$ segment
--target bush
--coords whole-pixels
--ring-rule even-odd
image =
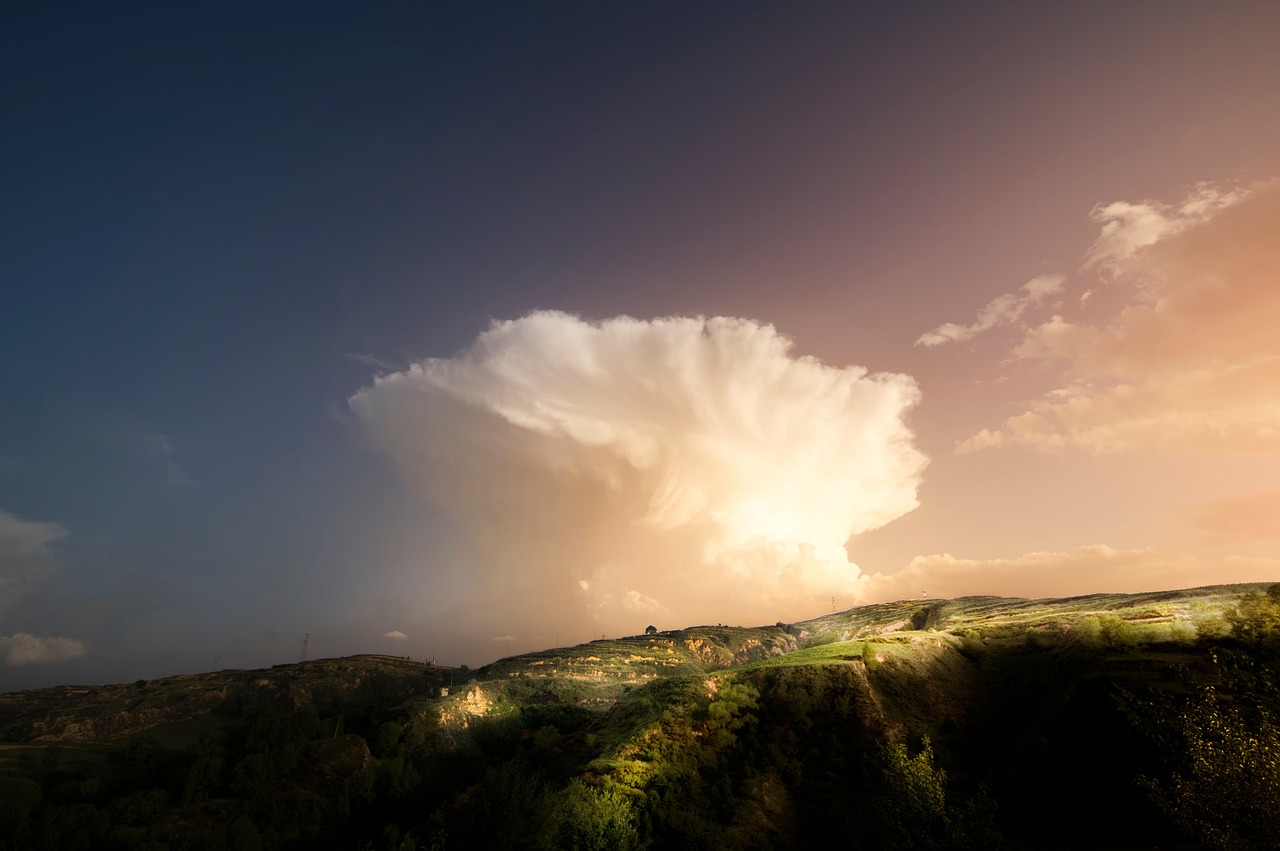
[[[1116,615],[1107,613],[1099,618],[1101,633],[1103,641],[1107,646],[1119,649],[1135,645],[1138,641],[1138,632],[1132,624]]]
[[[1250,592],[1244,595],[1237,606],[1225,613],[1225,618],[1233,637],[1247,642],[1260,642],[1274,639],[1280,635],[1280,583],[1269,587],[1265,594]]]
[[[623,790],[615,786],[593,786],[580,779],[574,779],[557,797],[555,837],[554,847],[571,851],[627,851],[640,846],[633,806]]]

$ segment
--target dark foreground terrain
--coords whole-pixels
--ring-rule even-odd
[[[224,671],[103,687],[64,687],[0,695],[0,849],[468,849],[811,848],[816,844],[851,849],[1280,848],[1280,586],[1230,586],[1161,593],[1038,600],[983,598],[908,601],[857,608],[800,623],[757,628],[699,627],[523,655],[469,673],[374,656],[321,660],[258,671]]]

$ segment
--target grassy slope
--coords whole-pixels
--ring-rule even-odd
[[[639,798],[694,789],[706,768],[731,789],[712,843],[723,847],[788,846],[810,823],[823,824],[843,807],[812,795],[812,772],[823,770],[830,790],[874,756],[874,741],[905,742],[915,753],[925,736],[962,801],[988,788],[1001,802],[1001,824],[1014,847],[1146,847],[1177,837],[1142,833],[1165,823],[1132,780],[1155,763],[1141,748],[1115,699],[1117,689],[1187,693],[1217,676],[1204,651],[1187,640],[1223,632],[1222,613],[1259,584],[1140,594],[1101,594],[1050,600],[984,597],[902,601],[864,606],[792,624],[753,628],[707,626],[591,643],[501,659],[466,675],[378,655],[319,660],[258,671],[223,671],[126,685],[45,689],[0,695],[0,774],[40,759],[46,744],[61,743],[63,767],[91,770],[113,751],[143,737],[181,750],[263,697],[287,705],[316,707],[327,726],[312,761],[324,768],[331,739],[358,747],[365,765],[378,732],[387,728],[409,750],[425,748],[470,785],[483,765],[533,765],[556,785],[580,775]],[[1137,825],[1098,844],[1062,818],[1064,812],[1091,812],[1093,822]],[[737,717],[750,718],[750,750],[735,749]],[[673,798],[672,812],[697,812],[704,804]],[[1117,769],[1094,780],[1094,766],[1106,763]],[[1042,837],[1042,824],[1056,824],[1060,835]],[[465,809],[479,785],[456,800]]]
[[[1239,585],[1139,594],[1101,594],[1059,599],[968,597],[949,600],[908,600],[857,607],[792,625],[757,627],[704,626],[558,648],[501,659],[457,680],[453,694],[439,701],[441,718],[458,720],[512,708],[525,701],[570,703],[604,709],[630,689],[662,678],[703,676],[720,671],[769,667],[861,662],[869,642],[875,659],[909,680],[930,678],[933,693],[966,692],[972,672],[954,659],[1039,638],[1048,640],[1122,624],[1124,641],[1161,641],[1215,629],[1222,613],[1245,592],[1263,585]],[[169,744],[182,745],[216,722],[208,717],[235,689],[248,687],[287,696],[297,704],[357,694],[375,681],[409,696],[426,692],[423,665],[381,655],[319,660],[252,671],[230,670],[165,678],[139,684],[86,687],[68,686],[0,694],[0,742],[114,742],[146,732]],[[912,616],[927,611],[926,629],[912,629]],[[878,677],[887,688],[892,677]]]

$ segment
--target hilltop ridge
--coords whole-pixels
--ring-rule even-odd
[[[1245,592],[1264,588],[1263,583],[1138,593],[1101,593],[1059,598],[1029,598],[982,596],[910,599],[861,605],[796,622],[754,627],[703,625],[589,642],[504,657],[461,675],[458,669],[375,653],[275,665],[266,669],[227,669],[104,686],[65,685],[0,694],[0,742],[114,741],[192,719],[216,709],[236,687],[249,686],[286,695],[295,704],[357,696],[374,688],[408,697],[444,687],[487,682],[541,681],[565,698],[601,706],[615,698],[622,688],[668,677],[703,675],[742,666],[769,664],[805,664],[840,658],[840,644],[852,641],[879,645],[881,654],[920,641],[920,632],[980,632],[987,642],[1017,640],[1032,629],[1045,638],[1070,634],[1089,618],[1112,617],[1146,641],[1193,636],[1198,627],[1215,620]]]
[[[322,659],[258,670],[226,670],[99,687],[66,686],[0,695],[0,791],[23,803],[0,820],[13,836],[45,836],[59,848],[84,835],[93,847],[428,848],[467,844],[498,848],[801,848],[839,834],[852,848],[1198,848],[1211,837],[1196,820],[1205,810],[1236,832],[1221,847],[1274,847],[1280,825],[1279,795],[1258,784],[1271,746],[1279,754],[1280,674],[1273,638],[1280,643],[1280,593],[1268,597],[1261,584],[1042,599],[983,597],[905,600],[860,606],[798,622],[751,627],[704,625],[514,655],[469,671],[377,655]],[[1221,756],[1196,762],[1199,746]]]

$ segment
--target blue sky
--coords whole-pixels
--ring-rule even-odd
[[[84,654],[50,649],[48,661],[0,667],[0,687],[131,679],[223,665],[251,666],[295,659],[305,632],[321,656],[370,650],[483,662],[497,653],[488,634],[454,638],[441,613],[479,594],[469,577],[484,535],[405,469],[406,446],[382,444],[347,401],[377,376],[467,349],[490,322],[553,309],[587,318],[739,315],[775,325],[802,356],[914,376],[924,391],[912,435],[932,463],[916,513],[868,537],[862,567],[892,574],[918,557],[961,549],[986,559],[1105,543],[1127,550],[1166,544],[1142,510],[1132,533],[1107,520],[1108,508],[985,550],[999,511],[983,504],[990,526],[976,526],[960,505],[971,483],[1063,476],[1065,494],[1117,480],[1146,488],[1146,461],[1029,460],[950,459],[951,445],[1035,394],[1031,372],[996,384],[1002,351],[942,357],[913,344],[920,335],[1039,275],[1075,267],[1097,232],[1093,206],[1122,199],[1177,199],[1200,180],[1250,184],[1277,175],[1280,64],[1273,57],[1274,12],[1251,4],[1079,4],[1048,11],[1021,4],[274,4],[18,4],[0,14],[3,197],[0,201],[0,504],[13,532],[0,559],[0,635],[80,641]],[[1270,461],[1192,459],[1180,483],[1223,498],[1262,491]],[[516,646],[590,638],[599,626],[584,612],[562,630],[525,625]],[[1269,543],[1239,553],[1269,558]]]

